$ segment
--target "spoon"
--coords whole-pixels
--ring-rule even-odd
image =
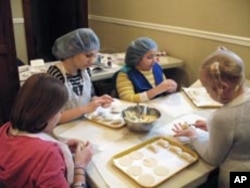
[[[142,115],[142,114],[139,103],[137,103],[136,108],[136,114],[139,119],[141,119]]]

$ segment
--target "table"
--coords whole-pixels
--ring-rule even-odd
[[[88,176],[93,187],[99,187],[103,188],[108,187],[117,187],[121,188],[130,187],[138,187],[137,185],[122,174],[113,167],[110,161],[113,155],[153,137],[158,136],[165,136],[178,142],[180,142],[180,140],[173,138],[171,129],[174,122],[186,121],[191,123],[197,119],[195,118],[206,118],[216,109],[199,109],[193,106],[187,97],[181,91],[180,92],[156,99],[144,104],[159,109],[162,114],[155,127],[148,133],[141,134],[129,131],[126,127],[119,129],[112,129],[89,121],[83,118],[69,123],[63,124],[57,127],[53,132],[61,139],[75,138],[83,140],[87,139],[90,140],[93,145],[95,151],[92,160],[87,169]],[[200,159],[196,163],[180,172],[163,183],[158,187],[184,187],[191,188],[196,187],[206,181],[207,176],[215,167],[209,165]],[[121,101],[124,106],[124,108],[130,105],[136,105],[132,103]],[[183,142],[186,139],[181,138]]]
[[[106,94],[113,95],[112,91],[114,89],[112,77],[113,77],[114,73],[118,71],[124,63],[124,53],[119,53],[118,55],[114,55],[114,62],[116,63],[113,63],[111,68],[110,68],[106,66],[103,68],[103,71],[93,74],[91,70],[91,79],[93,83],[95,89],[96,95],[101,95]],[[182,78],[182,75],[176,74],[175,74],[178,68],[179,71],[179,67],[183,67],[183,60],[176,58],[168,56],[160,56],[158,61],[161,66],[164,70],[165,71],[169,71],[173,72],[174,75],[178,76],[178,78]],[[180,84],[178,83],[178,85],[182,85]]]
[[[95,66],[90,67],[91,79],[93,81],[97,81],[111,78],[115,72],[119,70],[122,65],[124,61],[121,57],[123,53],[119,53],[119,59],[114,59],[114,60],[111,67],[107,66],[100,66],[102,67],[102,71],[98,72],[93,72],[93,69]],[[21,84],[31,75],[35,73],[44,72],[46,72],[49,66],[54,64],[58,62],[59,61],[56,61],[52,62],[48,62],[43,65],[35,66],[24,65],[19,67],[18,66],[19,72],[19,76]],[[160,57],[160,61],[159,62],[163,69],[175,68],[183,66],[183,60],[174,57],[166,56],[162,56],[164,57]],[[115,57],[116,57],[116,54],[110,54]],[[102,65],[102,64],[103,63],[99,64]]]
[[[119,61],[118,63],[113,63],[111,68],[107,67],[104,68],[102,72],[94,73],[90,72],[92,73],[91,80],[93,81],[97,81],[112,78],[113,74],[120,69],[124,62],[120,60]],[[168,56],[167,56],[160,57],[159,62],[159,63],[163,69],[167,69],[174,68],[182,67],[184,63],[183,60],[174,57]],[[91,70],[92,72],[92,67]]]

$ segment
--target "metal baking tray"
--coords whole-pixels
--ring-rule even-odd
[[[112,160],[112,164],[117,168],[124,174],[135,182],[142,187],[155,187],[172,177],[172,176],[198,161],[198,155],[193,151],[187,147],[172,141],[165,137],[155,137],[124,151],[113,156]]]
[[[86,114],[85,115],[85,116],[88,120],[98,124],[103,125],[107,127],[114,128],[120,128],[124,126],[126,124],[122,116],[121,111],[113,111],[112,108],[103,108],[99,107],[101,108],[97,108],[97,110],[92,113]]]

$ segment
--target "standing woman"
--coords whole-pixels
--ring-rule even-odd
[[[61,37],[56,40],[52,48],[52,53],[60,62],[52,66],[48,69],[48,73],[53,76],[57,78],[63,82],[67,89],[69,94],[69,99],[64,107],[59,123],[62,123],[73,120],[80,117],[84,114],[93,112],[97,107],[101,106],[105,107],[110,105],[113,100],[109,95],[105,95],[98,97],[94,96],[94,91],[87,68],[91,66],[95,61],[98,52],[100,48],[100,44],[99,39],[92,29],[88,28],[80,28],[68,33]]]
[[[79,184],[86,184],[85,179],[85,170],[92,156],[92,151],[90,143],[84,144],[73,140],[69,140],[67,145],[55,139],[52,135],[52,131],[55,127],[60,119],[62,107],[68,99],[68,92],[62,83],[57,79],[45,73],[40,74],[35,74],[28,78],[19,91],[11,113],[10,121],[0,127],[0,183],[9,188],[23,187],[28,188],[42,188],[55,187],[66,188],[73,187]],[[74,159],[68,146],[68,144],[75,154]]]
[[[218,186],[221,188],[230,188],[230,172],[250,171],[250,152],[249,148],[250,144],[250,118],[249,114],[250,104],[250,90],[244,86],[245,75],[244,74],[244,63],[240,57],[233,52],[221,47],[205,59],[202,65],[199,73],[199,77],[203,86],[205,87],[209,95],[215,100],[225,105],[213,113],[205,123],[205,121],[197,120],[194,127],[184,130],[179,125],[175,125],[174,131],[176,136],[186,136],[190,138],[191,144],[193,147],[206,162],[219,167],[219,182]],[[206,131],[198,132],[196,128],[200,128]],[[208,186],[212,188],[216,186]]]
[[[150,38],[146,37],[139,37],[130,43],[126,51],[125,58],[125,64],[119,72],[114,76],[116,80],[116,91],[120,99],[133,102],[144,102],[167,93],[171,93],[176,91],[177,87],[177,83],[171,79],[167,79],[164,74],[161,67],[156,60],[156,54],[158,50],[158,47],[155,41]]]

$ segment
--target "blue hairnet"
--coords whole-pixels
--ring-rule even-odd
[[[80,28],[68,33],[57,39],[56,40],[52,48],[52,52],[55,57],[60,60],[66,59],[83,52],[98,51],[100,48],[100,44],[98,36],[95,33],[92,29],[88,28]]]
[[[146,37],[140,37],[131,42],[126,51],[125,60],[126,65],[129,66],[133,67],[137,65],[141,59],[148,51],[153,50],[157,50],[158,48],[158,47],[155,41],[150,38]]]

